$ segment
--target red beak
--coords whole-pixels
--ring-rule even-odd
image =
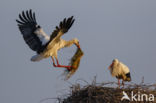
[[[107,68],[110,69],[111,69],[113,65],[113,63]]]
[[[80,48],[80,45],[78,44],[76,44],[77,48],[81,49]]]

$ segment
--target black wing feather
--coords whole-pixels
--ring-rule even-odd
[[[35,12],[34,14],[33,12],[33,21],[37,22],[36,21]]]
[[[32,14],[32,11],[30,10],[25,12],[24,11],[20,14],[19,15],[19,20],[16,20],[18,24],[19,30],[21,31],[21,35],[22,34],[25,41],[31,49],[37,52],[38,53],[42,52],[40,51],[43,50],[42,42],[40,40],[34,32],[37,28],[38,30],[37,21],[36,23],[35,13]]]
[[[31,21],[35,21],[35,22],[37,21],[33,19],[33,17],[32,10],[29,11],[29,12],[31,20]]]
[[[19,17],[22,22],[26,22],[22,16],[21,15],[20,13],[19,16]]]
[[[31,15],[30,12],[26,11],[27,19],[31,21],[34,21],[32,20],[31,20],[30,15]]]
[[[64,17],[63,21],[60,22],[59,27],[57,25],[56,28],[52,33],[52,35],[50,37],[50,41],[54,39],[52,38],[55,38],[57,36],[60,31],[64,33],[63,34],[67,32],[68,32],[68,31],[74,22],[76,20],[72,18],[74,17],[72,16],[67,19],[65,18]]]
[[[29,21],[29,20],[25,15],[24,10],[22,13],[23,18],[25,21]]]

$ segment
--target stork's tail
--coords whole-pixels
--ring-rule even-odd
[[[131,81],[131,77],[130,72],[126,74],[126,81]]]
[[[34,55],[33,57],[32,55],[31,61],[35,62],[38,61],[42,60],[43,58],[43,56],[39,55]]]

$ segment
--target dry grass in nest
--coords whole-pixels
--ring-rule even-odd
[[[100,83],[96,83],[96,80],[94,80],[92,84],[88,84],[85,86],[81,86],[80,84],[72,85],[70,90],[71,90],[69,94],[68,95],[57,98],[58,99],[57,102],[60,103],[156,103],[156,88],[156,84],[148,85],[144,84],[143,82],[139,84],[131,83],[132,84],[127,84],[126,83],[125,88],[120,88],[114,87],[112,86],[117,84],[114,82]],[[131,91],[135,92],[133,93],[139,93],[137,92],[148,94],[146,95],[153,94],[155,97],[155,98],[154,102],[147,101],[146,102],[144,98],[144,101],[133,101],[125,100],[121,101],[121,99],[123,96],[123,91],[125,91],[129,96],[131,95]]]

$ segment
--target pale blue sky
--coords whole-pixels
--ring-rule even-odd
[[[76,0],[39,0],[0,0],[0,16],[1,18],[0,23],[1,31],[0,46],[1,50],[0,55],[0,103],[36,103],[45,98],[58,96],[68,88],[69,84],[65,82],[59,77],[62,73],[64,69],[56,69],[52,66],[51,59],[46,59],[36,63],[30,61],[31,56],[35,54],[35,52],[31,51],[25,43],[18,29],[15,21],[18,17],[18,14],[23,10],[31,9],[36,12],[36,17],[38,22],[44,29],[46,33],[50,34],[58,23],[64,18],[73,15],[76,20],[74,24],[67,34],[62,37],[67,40],[77,37],[80,41],[81,48],[85,52],[81,62],[80,67],[68,82],[75,83],[76,79],[82,78],[90,82],[96,74],[98,82],[109,81],[116,81],[116,79],[111,77],[107,68],[115,57],[117,58],[128,66],[130,69],[133,82],[138,83],[140,82],[143,75],[146,83],[156,83],[156,69],[155,67],[156,61],[156,1],[154,0]],[[73,48],[65,49],[59,52],[59,59],[61,63],[66,64],[68,63],[71,55],[75,50],[74,46]],[[48,103],[53,102],[51,101],[53,100],[45,102]]]

